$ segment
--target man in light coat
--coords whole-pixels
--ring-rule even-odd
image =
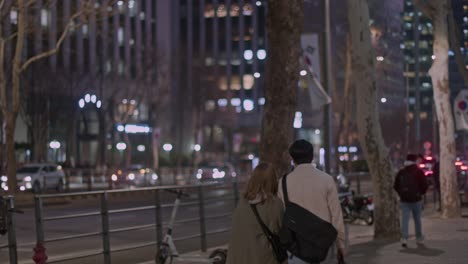
[[[315,168],[312,164],[314,154],[314,150],[312,144],[305,140],[297,140],[289,147],[289,153],[294,163],[295,169],[287,176],[287,189],[290,201],[299,205],[324,220],[332,224],[338,233],[336,244],[339,256],[344,256],[345,240],[345,229],[343,219],[341,206],[339,201],[337,189],[333,177]],[[330,249],[329,257],[322,263],[334,263],[331,256],[336,256],[334,250]],[[288,263],[301,264],[306,262],[294,257]],[[278,195],[284,202],[282,188],[281,179],[278,190]]]

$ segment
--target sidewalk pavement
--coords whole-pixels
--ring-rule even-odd
[[[426,237],[425,245],[417,245],[414,238],[409,241],[407,249],[402,248],[399,241],[372,241],[372,227],[365,230],[360,234],[356,233],[356,228],[352,227],[350,234],[350,242],[351,246],[348,252],[346,260],[348,264],[392,264],[396,263],[401,264],[409,263],[414,264],[468,264],[468,210],[464,210],[464,218],[456,219],[441,219],[439,214],[431,211],[424,214],[423,221],[423,231]],[[414,234],[414,229],[410,229],[410,234]]]
[[[455,219],[442,219],[439,214],[431,209],[426,210],[423,217],[423,229],[426,239],[423,245],[417,245],[414,236],[410,239],[407,249],[402,248],[399,241],[377,241],[373,240],[373,226],[354,224],[349,225],[349,241],[350,247],[347,251],[346,264],[454,264],[468,264],[468,208],[463,211],[464,218]],[[208,253],[193,252],[186,255],[193,255],[208,256],[215,248],[208,249]],[[181,261],[174,261],[179,264],[200,263],[205,263],[207,262]],[[411,219],[410,226],[410,234],[414,234],[414,227]],[[155,263],[153,261],[139,264],[146,264]],[[226,248],[228,246],[224,245],[216,248]]]

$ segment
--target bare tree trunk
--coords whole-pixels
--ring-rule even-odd
[[[14,134],[16,122],[16,116],[11,114],[4,117],[6,122],[5,126],[6,144],[6,161],[7,165],[8,185],[9,193],[15,193],[17,188],[16,169],[17,164],[16,163],[16,154],[15,149]]]
[[[399,236],[399,226],[397,200],[393,188],[394,171],[387,147],[385,145],[379,121],[378,107],[377,102],[375,69],[374,64],[375,57],[371,42],[371,36],[369,24],[369,10],[367,0],[348,0],[348,16],[350,27],[351,36],[354,80],[360,84],[357,87],[357,120],[360,142],[363,148],[370,170],[372,177],[375,206],[375,215],[374,234],[375,238],[395,238]]]
[[[270,162],[276,167],[277,171],[281,175],[289,171],[290,165],[289,161],[290,159],[287,150],[293,138],[293,122],[297,101],[297,88],[299,75],[300,35],[302,31],[303,21],[303,0],[268,0],[267,26],[268,25],[267,31],[269,50],[266,73],[266,101],[262,125],[262,139],[260,145],[260,157],[262,161]]]
[[[460,198],[459,200],[456,172],[454,164],[456,156],[456,149],[454,135],[454,124],[450,99],[449,76],[449,68],[448,70],[449,60],[448,53],[449,49],[448,22],[447,23],[448,10],[447,1],[435,0],[432,3],[434,12],[432,17],[434,28],[434,44],[433,44],[435,59],[429,73],[432,79],[434,94],[434,98],[439,124],[440,146],[440,176],[441,188],[442,216],[448,218],[461,217]]]

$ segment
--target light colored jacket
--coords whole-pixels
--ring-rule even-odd
[[[287,176],[287,188],[289,200],[299,205],[324,220],[332,224],[338,232],[337,245],[340,249],[345,247],[345,231],[341,207],[338,196],[337,188],[333,179],[333,177],[317,169],[312,164],[300,164]],[[283,201],[282,180],[280,180],[279,186],[278,195]]]
[[[228,253],[227,264],[278,264],[269,241],[263,232],[250,206],[249,200],[241,199],[235,211],[233,217],[233,222],[229,245]],[[276,197],[271,197],[257,204],[257,209],[262,220],[273,233],[278,233],[281,225],[283,213],[283,206],[281,200]]]

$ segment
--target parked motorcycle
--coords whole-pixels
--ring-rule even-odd
[[[357,219],[364,220],[368,225],[372,225],[374,221],[374,206],[372,196],[367,195],[361,196],[356,196],[353,191],[347,195],[343,195],[340,197],[340,201],[342,209],[344,219],[352,222]]]

